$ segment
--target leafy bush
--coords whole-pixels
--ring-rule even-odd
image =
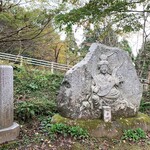
[[[35,116],[40,115],[46,115],[57,112],[56,111],[56,106],[55,101],[58,89],[62,80],[63,76],[62,74],[53,74],[52,75],[50,71],[37,70],[29,68],[21,67],[20,66],[14,68],[14,80],[15,110],[15,119],[24,121],[28,121],[29,119],[33,119]]]
[[[41,123],[41,127],[43,131],[44,132],[51,138],[49,139],[54,139],[58,136],[56,135],[61,135],[67,137],[65,136],[70,136],[75,138],[78,139],[83,139],[88,137],[89,135],[87,131],[87,130],[84,129],[78,126],[69,126],[65,124],[61,123],[52,124],[51,125],[50,120],[43,120]],[[50,119],[49,117],[48,119]]]
[[[59,88],[61,82],[63,78],[63,75],[61,74],[51,74],[51,72],[49,71],[34,70],[28,69],[24,67],[16,67],[14,70],[14,84],[15,90],[14,88],[15,94],[15,98],[18,99],[21,97],[25,96],[24,95],[31,98],[34,97],[42,97],[40,98],[46,97],[46,99],[55,99],[56,97],[56,93]]]
[[[73,127],[69,127],[69,131],[68,131],[72,137],[81,139],[82,138],[87,138],[88,137],[88,133],[87,130],[84,129],[78,126],[71,126]]]
[[[129,140],[131,140],[135,142],[136,141],[140,140],[141,139],[145,139],[146,138],[146,134],[145,131],[140,128],[135,129],[125,130],[123,134],[122,139]]]
[[[140,105],[140,109],[138,109],[142,112],[148,112],[146,111],[150,110],[150,102],[145,102],[142,100]]]
[[[15,104],[15,119],[18,120],[23,121],[27,121],[34,118],[35,117],[39,115],[53,115],[56,111],[56,106],[54,102],[46,100],[41,100],[43,101],[34,100],[36,101],[28,101],[20,102]]]

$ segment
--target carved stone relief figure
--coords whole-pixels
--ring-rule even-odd
[[[111,106],[115,101],[123,99],[122,98],[122,96],[120,90],[119,92],[119,87],[123,81],[121,76],[118,77],[112,73],[111,75],[109,72],[109,63],[106,55],[101,55],[101,59],[99,63],[98,64],[98,74],[93,77],[93,83],[91,87],[92,91],[92,93],[93,107],[96,108],[102,109],[102,106]]]
[[[107,106],[111,107],[112,118],[124,117],[128,117],[135,116],[137,113],[139,108],[142,95],[142,86],[140,83],[133,64],[127,53],[120,49],[116,48],[109,47],[98,43],[91,44],[91,46],[86,56],[82,61],[77,64],[66,73],[60,89],[59,93],[57,97],[57,105],[59,112],[62,116],[74,119],[78,118],[89,119],[102,118],[102,107]]]

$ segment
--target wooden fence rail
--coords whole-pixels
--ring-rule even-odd
[[[72,66],[64,64],[56,63],[57,62],[52,62],[44,60],[37,59],[28,57],[25,57],[20,55],[16,55],[5,53],[0,52],[0,59],[4,60],[8,60],[14,62],[20,63],[22,65],[24,63],[33,65],[37,66],[41,66],[50,68],[52,73],[55,71],[53,70],[58,70],[65,71],[69,70]]]

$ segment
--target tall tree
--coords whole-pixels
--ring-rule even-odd
[[[34,48],[34,40],[40,37],[42,32],[44,31],[46,27],[50,24],[53,17],[53,14],[42,8],[36,7],[38,8],[27,8],[23,6],[22,5],[21,1],[15,2],[11,1],[1,1],[0,6],[0,51],[11,53],[20,54],[24,52],[27,49],[33,50]]]
[[[94,33],[93,31],[95,38],[97,35],[95,34],[99,33],[99,36],[98,41],[105,44],[109,45],[113,45],[111,36],[118,34],[121,35],[119,34],[140,30],[143,26],[143,22],[141,21],[143,18],[143,14],[147,14],[150,12],[149,7],[150,7],[147,0],[133,0],[135,1],[127,0],[102,0],[104,1],[96,0],[92,0],[84,1],[83,5],[79,6],[80,0],[66,0],[62,1],[65,2],[67,7],[67,3],[72,3],[73,7],[72,8],[69,12],[65,11],[59,14],[55,17],[56,23],[60,24],[60,28],[64,28],[68,31],[72,29],[73,24],[79,24],[77,25],[82,26],[87,30],[91,24],[94,26]],[[143,10],[138,10],[139,6],[141,6],[144,5]],[[147,5],[144,4],[146,3]]]
[[[70,64],[73,65],[77,63],[79,61],[80,57],[79,47],[77,45],[76,40],[74,36],[74,32],[73,31],[66,33],[67,35],[65,41],[67,45],[66,54],[66,64]]]
[[[72,9],[70,12],[58,14],[57,18],[56,16],[56,21],[61,23],[61,25],[63,24],[67,25],[68,28],[67,29],[76,23],[81,24],[94,23],[92,24],[99,23],[106,23],[108,19],[112,21],[109,21],[109,26],[111,26],[115,25],[115,27],[118,32],[123,31],[128,31],[126,32],[138,30],[141,25],[141,24],[139,21],[140,13],[145,12],[150,12],[148,8],[144,8],[146,9],[142,11],[138,10],[136,10],[136,6],[143,3],[145,1],[143,0],[132,1],[128,0],[106,0],[102,1],[96,0],[89,0],[84,6]],[[77,0],[76,0],[76,2],[80,2]]]
[[[146,46],[144,46],[145,48],[146,49],[142,50],[143,51],[139,53],[136,59],[136,66],[138,73],[139,77],[142,78],[147,79],[148,77],[148,73],[150,66],[150,41],[149,39],[146,43],[142,43]]]
[[[133,57],[132,54],[132,50],[130,46],[129,45],[128,41],[125,39],[124,39],[118,43],[118,46],[128,52],[129,56],[132,58]]]

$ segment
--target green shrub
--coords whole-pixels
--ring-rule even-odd
[[[33,101],[28,101],[20,102],[15,104],[15,119],[18,120],[23,121],[27,121],[34,118],[34,117],[45,115],[53,115],[56,111],[56,107],[55,103],[47,100],[42,100],[40,101],[37,100]]]
[[[69,132],[68,130],[69,133],[72,137],[81,139],[82,138],[87,138],[88,136],[88,132],[84,129],[78,126],[71,126],[73,127],[69,127]]]
[[[50,120],[43,120],[41,123],[41,127],[43,131],[44,132],[51,138],[49,139],[54,139],[59,135],[66,136],[64,137],[69,136],[70,136],[77,139],[83,139],[88,137],[89,135],[87,131],[87,130],[84,129],[78,126],[69,126],[65,124],[61,123],[51,124],[50,119],[51,118],[47,118]]]
[[[146,134],[145,131],[140,128],[135,129],[125,130],[122,137],[123,140],[130,140],[136,142],[134,141],[139,141],[141,139],[145,139],[146,138]]]
[[[144,100],[141,101],[141,102],[139,111],[144,112],[142,113],[149,111],[150,109],[150,102],[144,102]]]
[[[16,67],[14,70],[14,87],[15,87],[14,91],[15,95],[14,93],[16,99],[20,99],[19,98],[24,96],[25,95],[26,97],[33,98],[39,97],[41,98],[45,97],[49,99],[55,99],[56,97],[56,93],[58,90],[60,86],[61,81],[62,83],[63,75],[61,74],[51,74],[51,72],[49,71],[33,70],[33,69],[31,70],[24,67]]]
[[[50,71],[37,70],[29,68],[21,67],[20,66],[14,68],[14,85],[15,105],[15,119],[18,120],[26,121],[35,117],[39,115],[46,115],[51,114],[56,112],[56,106],[55,101],[58,89],[63,78],[63,74],[53,74],[52,75]]]

